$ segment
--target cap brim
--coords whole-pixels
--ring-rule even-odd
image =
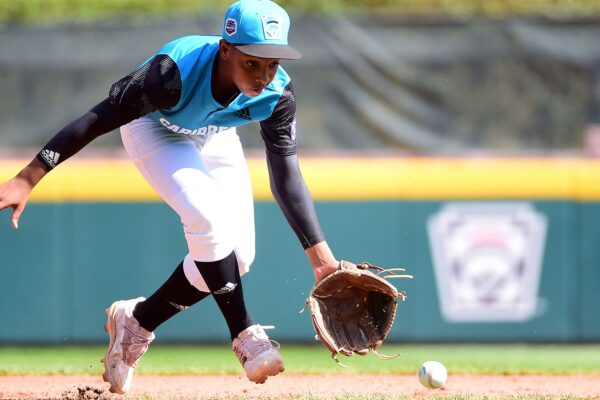
[[[245,54],[261,58],[286,59],[294,60],[302,58],[302,54],[294,48],[288,45],[253,44],[249,44],[245,45],[235,45],[236,48]]]

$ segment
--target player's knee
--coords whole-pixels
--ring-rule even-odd
[[[184,231],[190,254],[194,260],[209,262],[210,261],[216,261],[224,258],[232,252],[234,247],[229,235],[227,225],[224,219],[216,217],[209,220],[200,218],[184,226]]]
[[[236,250],[236,255],[240,276],[248,272],[253,261],[255,256],[255,251],[253,247],[252,249],[248,249],[243,251]]]

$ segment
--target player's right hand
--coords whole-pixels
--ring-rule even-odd
[[[10,180],[0,185],[0,211],[10,207],[13,211],[11,221],[14,229],[18,229],[18,221],[26,206],[30,193],[40,180],[46,175],[47,171],[40,161],[36,157],[16,176]]]
[[[22,177],[17,176],[0,185],[0,211],[10,207],[13,209],[12,218],[12,225],[14,229],[18,229],[18,221],[25,207],[32,189],[31,183]]]

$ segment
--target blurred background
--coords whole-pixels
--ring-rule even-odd
[[[599,304],[600,179],[600,0],[364,0],[280,0],[292,17],[291,43],[305,54],[302,60],[282,63],[293,79],[298,101],[298,136],[305,173],[327,236],[338,257],[408,268],[416,279],[398,284],[409,293],[390,338],[411,341],[599,341],[600,321],[595,305]],[[119,135],[114,132],[101,137],[59,169],[73,171],[67,176],[54,172],[53,186],[31,202],[19,232],[10,231],[6,210],[0,224],[0,343],[76,343],[104,341],[103,308],[115,299],[149,294],[167,277],[186,251],[176,216],[152,194],[128,195],[131,185],[119,162],[124,157]],[[168,41],[189,34],[218,35],[227,0],[0,0],[0,179],[5,180],[17,173],[57,131],[107,96],[110,85],[133,70]],[[256,195],[257,253],[254,271],[246,277],[249,300],[259,320],[278,325],[277,337],[300,342],[312,339],[308,317],[295,314],[302,306],[312,279],[304,254],[269,194],[262,161],[264,147],[256,125],[238,129],[250,161]],[[212,304],[203,304],[160,328],[163,341],[218,341],[226,338],[224,325]],[[104,185],[113,188],[98,198],[81,192]],[[11,304],[16,296],[23,302],[18,312]],[[21,292],[36,293],[22,300]]]
[[[282,0],[293,16],[292,42],[305,54],[302,60],[283,64],[297,83],[301,147],[313,150],[389,150],[432,154],[480,151],[507,153],[563,152],[582,155],[591,145],[594,125],[600,123],[600,3],[596,0],[541,0],[530,2],[507,0],[465,0],[443,1],[389,0],[353,1]],[[111,84],[134,69],[168,41],[189,34],[219,35],[221,20],[229,1],[97,0],[0,0],[0,81],[4,133],[0,139],[1,148],[37,147],[65,124],[104,98]],[[250,126],[240,135],[248,147],[263,149],[257,126]],[[94,147],[120,146],[118,135],[108,135],[94,143]]]

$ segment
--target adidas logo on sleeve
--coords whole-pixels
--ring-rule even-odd
[[[250,111],[248,107],[243,108],[233,113],[234,116],[247,120],[252,120],[252,118],[250,114]]]
[[[60,156],[60,154],[56,152],[47,149],[43,149],[40,154],[50,167],[55,168],[59,160]]]

